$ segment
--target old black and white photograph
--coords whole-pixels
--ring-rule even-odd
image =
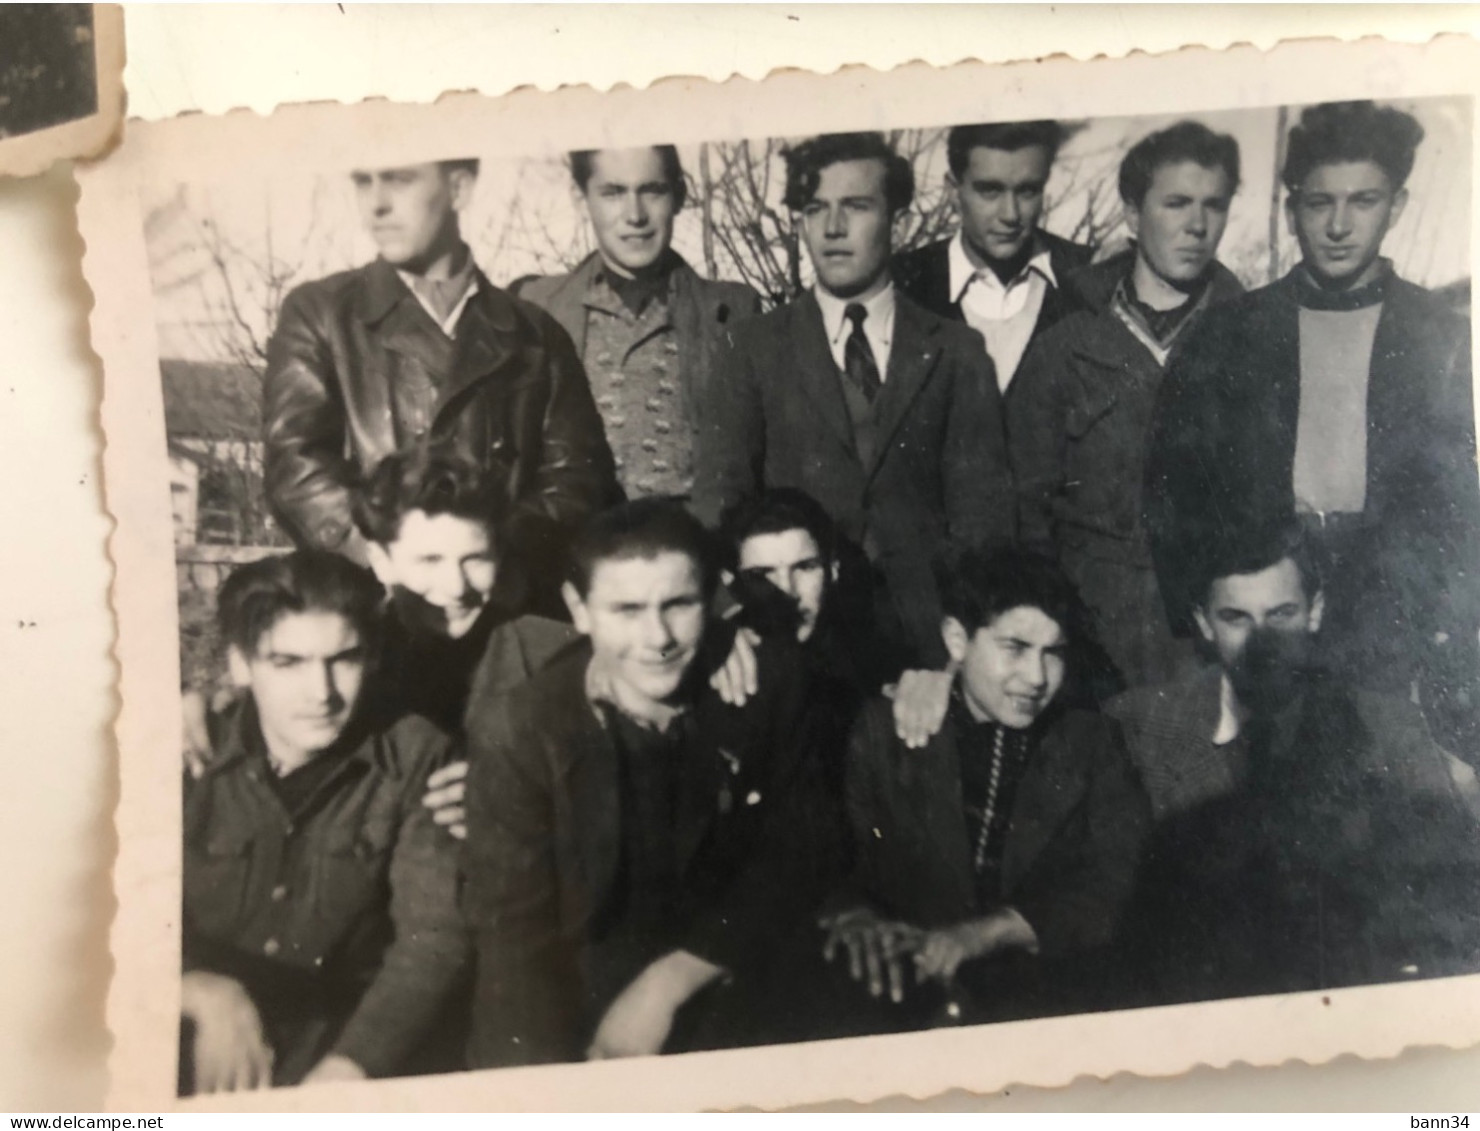
[[[1205,1002],[1320,1001],[1355,986],[1474,995],[1480,960],[1480,535],[1470,302],[1475,150],[1470,47],[1294,46],[1272,70],[1253,52],[1017,69],[976,68],[985,96],[953,73],[780,78],[743,88],[445,101],[434,107],[317,107],[273,118],[164,123],[83,184],[83,228],[127,227],[88,252],[104,364],[125,694],[123,849],[134,833],[175,870],[147,900],[176,925],[144,1048],[181,1098],[307,1085],[604,1061],[635,1065],[784,1045],[789,1057],[846,1055],[861,1039],[932,1033],[932,1049],[1037,1039],[1114,1048],[1113,1026],[1195,1025]],[[1206,1013],[1208,1026],[1275,1042],[1278,1013]],[[791,116],[764,88],[789,80],[818,100]],[[1168,1072],[1199,1062],[1163,1035]]]
[[[0,171],[20,175],[40,171],[53,159],[89,156],[112,134],[121,121],[122,18],[116,5],[19,3],[0,6]]]

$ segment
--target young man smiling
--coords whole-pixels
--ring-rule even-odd
[[[1242,285],[1215,258],[1241,176],[1238,142],[1195,121],[1184,121],[1140,139],[1120,166],[1119,187],[1134,248],[1078,275],[1074,285],[1090,308],[1071,314],[1039,339],[1023,363],[1018,391],[1008,400],[1009,451],[1020,502],[1020,538],[1058,557],[1093,612],[1098,636],[1127,686],[1170,679],[1191,660],[1191,649],[1172,635],[1166,621],[1141,517],[1141,489],[1150,418],[1167,361],[1210,306],[1242,293]]]
[[[590,224],[598,248],[570,274],[532,279],[518,286],[516,294],[548,311],[569,333],[584,364],[614,457],[619,479],[628,497],[689,494],[692,489],[695,408],[710,395],[716,340],[729,324],[760,312],[757,294],[743,284],[702,279],[672,248],[674,224],[686,201],[686,179],[677,151],[671,144],[647,147],[573,152],[569,157],[575,202]]]
[[[976,332],[925,310],[896,292],[889,270],[893,223],[914,197],[911,166],[878,133],[823,135],[788,151],[786,204],[797,216],[816,276],[815,287],[796,302],[738,326],[729,334],[712,394],[700,406],[695,511],[715,523],[726,508],[764,488],[789,487],[805,491],[823,506],[848,544],[871,564],[876,593],[876,628],[900,665],[910,661],[930,667],[944,662],[931,558],[949,542],[976,545],[1012,538],[1013,504],[1002,431],[1000,399],[991,364]]]
[[[874,1023],[898,1027],[927,1025],[942,999],[938,993],[919,1001],[913,983],[944,985],[949,1011],[935,1020],[969,1023],[1081,1004],[1060,974],[1104,952],[1114,939],[1149,824],[1149,806],[1113,721],[1066,705],[1066,683],[1074,676],[1084,642],[1084,613],[1071,584],[1050,560],[1016,549],[987,555],[966,554],[944,573],[942,639],[959,674],[945,725],[921,750],[909,749],[896,733],[891,704],[881,699],[866,706],[853,731],[847,770],[847,807],[856,850],[856,876],[825,921],[825,957],[845,961],[850,975],[872,995],[906,1007],[895,1014],[875,1013]]]
[[[837,823],[805,736],[806,689],[782,655],[761,657],[759,693],[742,708],[727,706],[706,683],[721,628],[708,617],[717,574],[707,532],[673,499],[647,499],[622,505],[593,519],[576,542],[565,596],[586,645],[553,662],[515,695],[475,702],[469,713],[467,905],[478,951],[471,1061],[474,1067],[652,1054],[725,1039],[706,1028],[706,1013],[744,993],[772,938],[791,934],[820,897]]]
[[[1207,572],[1203,556],[1228,538],[1299,513],[1331,560],[1326,585],[1331,610],[1321,635],[1329,659],[1353,681],[1406,695],[1416,679],[1426,704],[1442,704],[1476,691],[1477,603],[1474,563],[1480,555],[1480,489],[1477,485],[1469,326],[1434,295],[1397,277],[1381,252],[1384,238],[1401,217],[1423,127],[1398,108],[1352,101],[1308,107],[1290,133],[1284,168],[1287,219],[1303,259],[1284,279],[1211,311],[1170,365],[1155,408],[1143,506],[1160,585],[1175,625],[1191,631],[1190,611],[1199,596],[1186,586]]]

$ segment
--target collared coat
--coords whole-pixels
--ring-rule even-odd
[[[951,293],[950,282],[949,249],[953,236],[895,256],[893,264],[894,277],[900,290],[920,306],[944,318],[964,322],[965,318],[959,303]],[[1070,278],[1090,264],[1094,252],[1090,247],[1073,242],[1039,228],[1034,237],[1050,252],[1050,262],[1057,284],[1046,288],[1042,305],[1029,340],[1029,346],[1050,328],[1077,308],[1076,296],[1069,284]],[[1009,403],[1019,383],[1016,374],[1005,395]]]
[[[266,493],[275,515],[297,544],[336,550],[363,562],[363,542],[352,523],[349,498],[354,483],[397,449],[413,443],[444,443],[476,463],[503,473],[513,514],[505,534],[537,572],[557,567],[566,533],[614,499],[616,489],[612,459],[582,365],[567,335],[550,316],[492,286],[481,272],[476,273],[477,290],[460,317],[455,342],[442,333],[389,264],[379,261],[303,285],[287,296],[269,347],[264,404]],[[438,396],[428,436],[396,434],[393,384],[444,369],[451,372]]]
[[[1070,314],[1030,346],[1014,382],[1019,394],[1007,397],[1008,448],[1019,501],[1019,535],[1024,542],[1058,557],[1096,614],[1100,638],[1128,686],[1171,678],[1187,658],[1166,624],[1142,519],[1141,495],[1153,409],[1165,370],[1162,361],[1131,331],[1109,301],[1090,288],[1100,305]],[[1208,308],[1242,294],[1243,287],[1227,268],[1215,262],[1211,282],[1176,339],[1173,351],[1189,338]],[[1116,283],[1131,267],[1124,259],[1116,263]],[[1109,276],[1097,266],[1079,276]]]
[[[875,403],[877,444],[867,465],[860,457],[838,367],[833,359],[818,301],[810,292],[792,304],[734,327],[726,336],[711,395],[700,404],[695,507],[702,520],[715,522],[726,507],[763,488],[788,486],[809,492],[828,512],[854,546],[871,548],[918,662],[945,661],[939,633],[940,608],[931,562],[948,544],[974,546],[1013,538],[1014,504],[1002,426],[1001,398],[981,336],[967,326],[930,313],[899,294],[886,379]]]
[[[465,904],[477,951],[470,1066],[487,1067],[581,1060],[607,1002],[590,1000],[581,970],[593,923],[619,891],[622,826],[620,751],[588,698],[586,680],[592,652],[584,644],[557,658],[516,694],[472,703],[467,720],[470,752]],[[773,935],[784,934],[814,910],[834,869],[842,812],[827,798],[817,754],[797,739],[805,733],[806,685],[784,655],[762,646],[759,693],[742,708],[728,706],[706,688],[694,704],[696,741],[680,790],[672,838],[682,886],[677,945],[737,975],[761,959]]]
[[[681,380],[685,381],[687,403],[697,405],[710,395],[716,344],[728,325],[761,312],[761,300],[746,284],[703,278],[673,252],[677,262],[671,273],[670,312],[678,353]],[[599,253],[592,253],[573,271],[565,275],[540,277],[526,280],[517,288],[517,296],[546,310],[570,334],[578,358],[585,355],[587,323],[586,295],[603,263]]]
[[[1142,508],[1160,585],[1173,627],[1191,633],[1190,607],[1198,595],[1188,587],[1206,572],[1205,553],[1230,535],[1294,513],[1293,474],[1300,394],[1299,279],[1294,271],[1282,280],[1214,309],[1172,361],[1158,395],[1151,432]],[[1473,640],[1477,620],[1476,561],[1480,559],[1480,485],[1477,481],[1469,325],[1429,291],[1390,276],[1374,342],[1368,387],[1366,518],[1378,536],[1371,567],[1398,603],[1379,615],[1425,635],[1441,630]]]
[[[1051,959],[1105,948],[1114,940],[1124,906],[1133,892],[1142,847],[1150,828],[1150,808],[1115,722],[1095,713],[1067,707],[1046,720],[1016,791],[1002,861],[1003,904],[1014,906],[1033,928],[1044,956]],[[879,698],[864,707],[850,740],[846,794],[857,872],[850,889],[885,916],[927,928],[948,926],[980,916],[962,788],[959,743],[950,719],[923,749],[908,749],[896,733],[891,702]]]
[[[183,969],[212,971],[241,980],[262,1016],[275,1052],[274,1081],[292,1084],[330,1051],[348,1057],[372,1076],[397,1073],[424,1040],[469,960],[470,944],[457,906],[457,846],[422,804],[427,776],[451,757],[451,739],[426,720],[410,715],[382,730],[347,732],[344,747],[318,756],[338,760],[308,799],[290,813],[271,784],[253,703],[248,697],[214,720],[216,755],[200,777],[184,784]]]

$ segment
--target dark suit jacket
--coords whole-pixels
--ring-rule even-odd
[[[729,324],[760,313],[760,297],[746,284],[703,279],[676,253],[670,253],[677,261],[671,273],[670,314],[677,345],[681,379],[685,382],[688,404],[701,404],[710,394],[717,338]],[[602,263],[599,253],[593,253],[570,274],[529,279],[518,286],[517,296],[541,307],[559,322],[572,339],[578,356],[584,357],[587,324],[586,293]]]
[[[944,660],[939,634],[940,613],[930,559],[951,541],[971,545],[1012,538],[1014,504],[1003,435],[1000,396],[980,335],[898,297],[888,372],[874,409],[880,421],[875,456],[866,467],[859,456],[837,366],[833,360],[817,300],[809,293],[796,302],[728,330],[711,396],[700,404],[695,505],[701,518],[714,523],[725,508],[761,488],[785,486],[803,489],[819,501],[853,544],[872,548],[920,661]]]
[[[894,277],[901,291],[922,307],[942,317],[964,322],[964,314],[950,292],[949,245],[954,236],[898,255],[893,264]],[[1092,261],[1093,249],[1039,229],[1035,235],[1050,252],[1050,263],[1058,285],[1047,289],[1030,342],[1076,308],[1073,292],[1066,288],[1069,278]],[[1015,380],[1006,394],[1011,398]]]
[[[620,858],[619,753],[585,694],[590,647],[578,647],[550,664],[516,694],[472,704],[468,718],[470,757],[465,905],[478,950],[470,1062],[475,1067],[580,1059],[605,1003],[586,1000],[580,960],[592,923],[613,895]],[[683,874],[682,936],[675,944],[736,973],[758,961],[768,941],[811,912],[821,897],[831,829],[841,824],[819,800],[820,772],[811,751],[800,746],[807,691],[794,668],[762,647],[760,694],[742,709],[728,707],[706,688],[694,708],[701,749],[684,781],[674,839]]]
[[[442,334],[390,265],[380,261],[299,286],[287,297],[269,346],[264,405],[266,491],[275,515],[298,544],[338,550],[362,561],[363,545],[350,516],[351,486],[387,455],[412,442],[446,442],[475,463],[504,472],[514,515],[507,537],[537,567],[554,568],[564,532],[612,499],[616,490],[612,459],[583,369],[566,333],[542,310],[509,297],[478,274],[478,290],[461,315],[455,343]],[[396,435],[392,386],[407,376],[441,368],[452,354],[452,374],[441,391],[428,437]]]
[[[1191,632],[1189,582],[1204,572],[1202,554],[1219,539],[1294,511],[1293,468],[1299,408],[1299,278],[1295,274],[1212,310],[1170,364],[1153,415],[1144,497],[1145,520],[1157,573],[1173,624]],[[1480,553],[1480,486],[1477,481],[1468,325],[1422,287],[1391,277],[1376,333],[1367,399],[1367,516],[1380,530],[1382,569],[1405,600],[1397,616],[1421,631],[1445,627],[1456,634],[1476,622],[1473,564]]]
[[[1116,934],[1121,910],[1133,891],[1140,854],[1150,826],[1150,808],[1114,721],[1090,712],[1066,708],[1047,721],[1016,792],[1003,860],[1003,904],[1015,907],[1036,930],[1042,954],[1051,958],[1107,946]],[[959,748],[950,719],[924,750],[907,750],[895,733],[891,703],[877,699],[865,707],[852,733],[847,774],[847,809],[853,833],[858,872],[852,889],[889,917],[934,929],[978,916],[970,839],[964,815]]]

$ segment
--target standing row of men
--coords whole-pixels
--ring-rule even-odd
[[[239,977],[187,980],[197,1063],[245,1024],[241,991],[288,947],[296,976],[333,961],[345,922],[366,915],[403,942],[352,969],[338,1023],[312,1026],[280,1080],[385,1069],[387,1052],[365,1053],[362,1010],[406,993],[405,938],[447,941],[434,962],[442,988],[476,952],[469,1055],[475,1066],[701,1047],[930,1023],[920,1014],[869,1015],[850,982],[812,969],[820,952],[841,955],[875,997],[904,998],[904,973],[945,988],[941,1017],[973,1020],[1137,1001],[1136,955],[1164,988],[1176,937],[1218,946],[1217,918],[1251,873],[1177,876],[1198,837],[1266,821],[1248,848],[1267,915],[1236,940],[1259,954],[1307,907],[1287,876],[1306,873],[1363,946],[1392,924],[1394,896],[1419,880],[1473,907],[1450,771],[1419,722],[1404,729],[1401,697],[1364,712],[1349,691],[1378,673],[1462,734],[1479,622],[1469,574],[1479,513],[1465,326],[1379,257],[1423,131],[1401,111],[1354,102],[1307,109],[1290,138],[1284,174],[1302,262],[1285,281],[1247,297],[1215,257],[1240,176],[1237,142],[1190,121],[1153,133],[1131,148],[1119,176],[1133,248],[1102,263],[1038,226],[1062,128],[1049,122],[953,129],[947,155],[963,228],[945,243],[894,258],[891,233],[914,193],[912,169],[878,134],[824,135],[788,152],[786,194],[815,269],[813,290],[767,315],[747,287],[701,279],[670,247],[686,183],[672,147],[572,154],[573,184],[598,250],[570,276],[524,281],[514,298],[487,282],[457,231],[477,165],[461,162],[355,174],[362,210],[382,257],[290,295],[271,348],[266,401],[268,497],[301,554],[242,572],[221,606],[238,682],[249,694],[235,780],[215,757],[188,791],[186,927],[215,941],[189,954],[250,953]],[[374,713],[326,675],[300,710],[329,734],[298,751],[269,719],[270,672],[353,666],[372,628],[329,598],[325,550],[370,563],[392,596]],[[389,717],[409,710],[465,733],[471,768],[450,751],[398,756]],[[341,780],[360,780],[369,832],[330,823],[321,846],[292,847]],[[288,809],[288,836],[218,835],[236,788]],[[1291,734],[1324,709],[1349,723],[1316,768],[1290,766]],[[411,887],[441,899],[453,840],[434,825],[467,834],[460,909],[416,907]],[[1258,964],[1241,980],[1193,969],[1175,993],[1259,992]],[[1375,846],[1394,860],[1390,872],[1327,892],[1342,866]],[[695,516],[726,532],[728,622],[713,615],[722,571]],[[263,1078],[261,1049],[204,1075],[215,1087]],[[1351,834],[1331,796],[1371,809],[1388,838]],[[318,850],[359,860],[356,883],[323,885]],[[1386,943],[1340,975],[1352,982],[1393,977]],[[373,777],[300,769],[355,748]],[[1129,942],[1119,928],[1133,901],[1166,930]],[[1417,948],[1463,968],[1464,930]],[[1308,636],[1338,672],[1333,691],[1309,678]],[[308,1003],[303,981],[268,979],[267,1000]],[[1403,827],[1445,829],[1428,857],[1403,840]],[[1084,710],[1119,686],[1153,684],[1102,714]],[[1155,898],[1201,888],[1201,917]],[[1217,655],[1210,676],[1193,673],[1193,637]],[[306,619],[335,639],[278,640]],[[898,703],[864,706],[903,672]],[[1307,820],[1294,868],[1281,838]],[[292,921],[300,886],[317,915]]]

